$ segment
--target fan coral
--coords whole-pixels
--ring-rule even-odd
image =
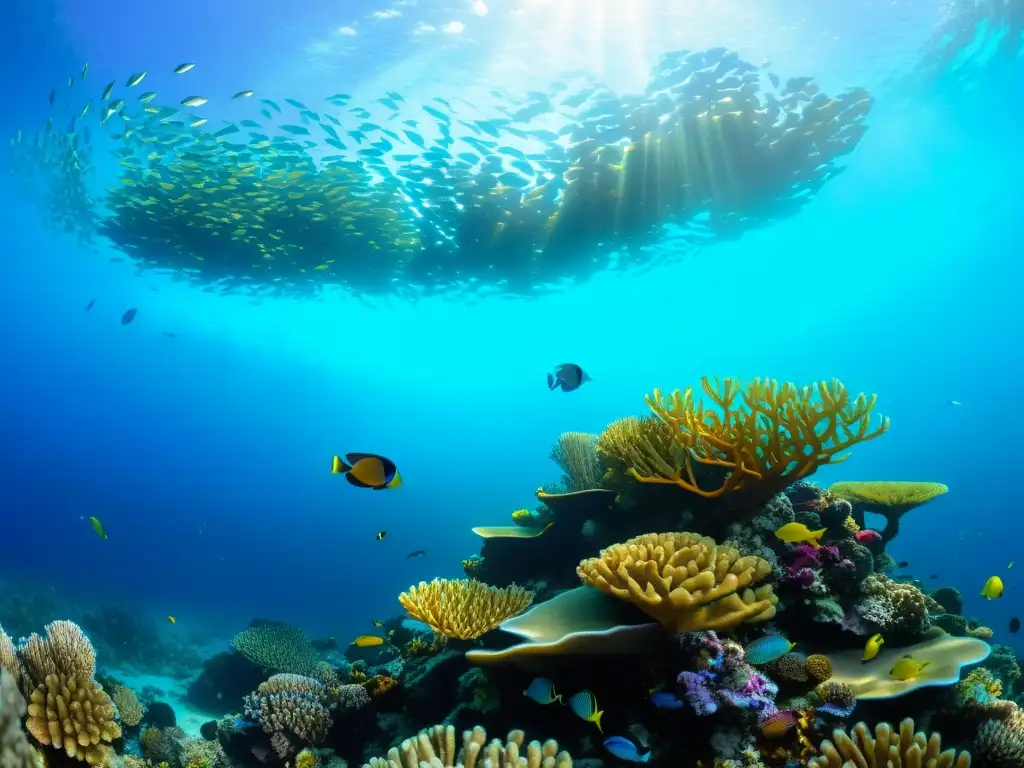
[[[389,750],[386,758],[372,758],[363,768],[418,768],[425,765],[436,768],[487,768],[487,766],[513,768],[572,768],[572,758],[566,751],[559,751],[558,743],[552,739],[542,743],[534,741],[524,746],[525,736],[521,730],[511,730],[505,743],[495,739],[488,743],[486,732],[481,726],[463,732],[463,747],[456,756],[456,732],[452,725],[439,725],[423,731]]]
[[[533,593],[515,585],[505,588],[496,588],[474,580],[458,580],[434,579],[431,583],[421,582],[399,596],[400,603],[412,617],[426,624],[437,633],[452,638],[465,640],[474,639],[496,628],[504,621],[526,610],[532,602]]]
[[[601,469],[597,453],[597,436],[581,432],[567,432],[561,434],[552,448],[550,457],[564,473],[563,484],[568,491],[578,491],[594,489],[600,485]]]
[[[670,631],[677,632],[729,628],[745,622],[765,621],[774,617],[777,600],[769,584],[751,588],[763,581],[771,572],[770,563],[757,556],[741,556],[736,549],[717,545],[713,539],[685,533],[646,534],[602,550],[599,557],[583,560],[576,571],[585,584],[625,601],[635,604]]]
[[[21,720],[26,710],[26,704],[16,685],[13,677],[5,666],[0,666],[0,767],[5,768],[38,768],[38,755],[29,743],[21,727]]]
[[[320,659],[305,633],[300,628],[279,622],[265,622],[250,627],[237,634],[232,641],[233,648],[251,662],[276,673],[288,673],[298,675],[311,675]]]
[[[799,389],[791,383],[779,384],[773,379],[755,379],[744,388],[738,380],[701,379],[704,394],[717,405],[721,413],[705,407],[704,402],[695,400],[692,388],[674,392],[666,399],[658,388],[645,400],[657,417],[673,428],[672,464],[652,446],[643,446],[647,462],[634,465],[633,474],[640,482],[672,484],[710,499],[739,491],[766,500],[797,480],[807,477],[824,464],[838,463],[847,457],[837,455],[857,443],[872,439],[888,431],[889,421],[884,416],[876,430],[868,431],[876,396],[852,398],[838,379]],[[724,469],[729,472],[720,486],[707,491],[699,486],[694,473],[694,462]],[[735,403],[742,393],[742,404]]]
[[[828,680],[832,677],[832,666],[831,662],[827,656],[820,654],[812,654],[806,658],[806,670],[810,679],[817,683],[821,683]]]
[[[901,721],[898,732],[887,723],[877,724],[874,738],[864,723],[858,723],[849,734],[840,729],[833,731],[833,741],[825,740],[820,747],[822,755],[810,759],[807,764],[808,768],[841,768],[845,763],[870,768],[883,768],[887,765],[896,766],[910,766],[933,765],[937,768],[970,768],[971,756],[966,752],[957,753],[954,749],[941,751],[941,735],[934,731],[929,737],[922,733],[914,733],[914,721],[908,718]]]
[[[929,610],[942,611],[941,606],[915,586],[907,583],[895,582],[880,574],[872,574],[861,583],[861,591],[864,596],[855,604],[854,609],[859,616],[881,632],[896,632],[914,636],[918,635],[930,626]]]
[[[283,760],[298,752],[295,740],[310,744],[320,744],[331,724],[330,709],[332,703],[326,686],[314,679],[291,674],[276,674],[260,685],[255,693],[248,694],[244,700],[246,716],[258,722],[271,739],[271,744]]]
[[[122,724],[131,727],[139,725],[145,712],[145,708],[133,690],[123,685],[117,685],[111,697],[116,707]]]
[[[856,698],[852,687],[846,683],[824,682],[816,686],[815,693],[819,700],[816,710],[819,714],[827,715],[839,719],[845,719],[852,714],[856,706]]]
[[[948,491],[948,487],[942,483],[894,481],[876,481],[872,482],[841,482],[833,484],[829,490],[834,495],[850,502],[860,516],[866,511],[876,512],[886,517],[886,525],[881,534],[883,540],[889,541],[898,534],[901,517],[909,511],[930,501]]]

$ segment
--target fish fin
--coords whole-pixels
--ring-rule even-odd
[[[817,531],[812,531],[811,536],[816,539],[820,538],[827,532],[827,527],[821,529]]]
[[[551,373],[547,373],[547,384],[550,391],[556,388],[556,379]]]
[[[585,372],[582,372],[582,376],[581,381],[584,382],[592,382],[593,380],[591,376]]]
[[[361,460],[369,458],[376,459],[383,463],[384,458],[375,454],[369,453],[346,453],[345,458],[349,464],[353,465]]]
[[[403,486],[403,481],[401,475],[396,471],[392,479],[386,484],[385,488],[397,488]]]
[[[368,485],[352,475],[350,472],[346,472],[344,476],[349,483],[357,487],[362,488],[372,488],[375,486]]]
[[[563,700],[562,695],[558,694],[556,694],[553,700],[553,701],[557,701],[559,703],[564,704]]]
[[[813,537],[809,537],[806,543],[810,544],[814,549],[820,549],[821,547],[817,540]]]
[[[594,715],[592,721],[598,727],[599,732],[603,734],[603,728],[601,724],[601,719],[604,713],[604,710],[598,710]]]
[[[332,469],[332,473],[335,474],[347,473],[352,467],[342,460],[339,456],[335,455],[333,458]]]
[[[920,663],[919,670],[923,670],[925,667],[929,666],[931,662],[929,661],[925,661]]]

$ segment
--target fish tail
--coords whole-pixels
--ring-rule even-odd
[[[352,468],[338,456],[336,454],[333,458],[332,469],[332,474],[345,474]]]
[[[565,704],[562,698],[562,695],[558,694],[556,694],[554,698],[554,701],[556,701],[561,704]]]
[[[555,378],[551,373],[547,373],[547,383],[549,390],[555,389]]]
[[[827,527],[819,530],[811,532],[811,536],[815,539],[821,538],[827,531]]]
[[[591,721],[598,727],[599,732],[603,734],[603,728],[601,724],[601,719],[605,711],[601,710],[595,713]]]

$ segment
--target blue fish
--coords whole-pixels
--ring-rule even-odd
[[[548,373],[547,378],[547,382],[549,390],[553,390],[561,388],[563,392],[572,392],[579,388],[584,383],[592,380],[589,375],[584,372],[582,368],[578,365],[570,363],[565,363],[555,367],[554,373]]]
[[[604,747],[614,756],[620,759],[633,762],[645,763],[649,761],[651,753],[650,749],[645,749],[642,753],[632,741],[626,738],[618,736],[611,736],[604,741]]]
[[[750,643],[745,649],[745,660],[752,665],[762,665],[767,664],[789,653],[795,645],[782,635],[778,634],[770,634]]]
[[[683,708],[684,704],[677,696],[669,692],[656,692],[651,694],[650,699],[653,705],[658,709],[671,710],[677,710]]]

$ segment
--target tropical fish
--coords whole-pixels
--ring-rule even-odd
[[[876,634],[869,638],[865,645],[864,651],[862,657],[862,661],[866,662],[875,658],[878,654],[884,642],[884,637],[880,634]]]
[[[363,635],[356,637],[352,644],[353,645],[362,648],[379,646],[385,644],[385,639],[379,636],[373,635]]]
[[[85,313],[86,312],[90,311],[93,307],[95,303],[95,299],[91,299],[88,303],[85,309]]]
[[[130,308],[122,314],[121,323],[122,325],[126,325],[132,322],[136,316],[138,310],[135,308]]]
[[[387,531],[381,531],[377,533],[375,537],[377,541],[382,541],[387,535]]]
[[[407,559],[417,558],[426,556],[427,552],[421,549],[419,550],[415,550],[406,555]]]
[[[548,373],[547,378],[547,384],[550,391],[560,387],[563,392],[571,392],[581,387],[583,383],[593,380],[584,371],[578,364],[566,363],[555,367],[554,373]]]
[[[253,96],[255,92],[252,90],[243,90],[236,93],[232,98],[233,99],[247,98]]]
[[[377,620],[375,620],[371,623],[376,627],[381,628],[384,626],[382,621]]]
[[[991,576],[985,583],[982,589],[981,596],[987,599],[996,599],[1002,597],[1004,590],[1004,586],[1000,577],[996,576]]]
[[[107,100],[110,98],[113,89],[115,85],[115,81],[111,81],[104,89],[101,96],[101,100]]]
[[[172,615],[168,615],[168,619],[169,623],[174,624],[176,624],[176,618]]]
[[[630,740],[624,737],[618,736],[612,736],[604,740],[603,744],[607,751],[617,758],[628,761],[633,762],[645,763],[649,761],[651,753],[650,749],[646,749],[642,751]]]
[[[135,73],[128,79],[127,83],[127,87],[134,87],[141,83],[146,75],[146,71],[142,71],[141,73]]]
[[[358,487],[380,490],[387,488],[396,488],[402,485],[402,480],[394,463],[390,460],[382,456],[366,453],[350,453],[345,455],[344,461],[338,456],[333,456],[332,474],[344,474],[349,483]]]
[[[557,702],[562,703],[562,696],[555,693],[554,685],[551,680],[543,677],[536,677],[523,692],[523,695],[531,699],[540,704],[545,705]]]
[[[88,70],[88,63],[85,63],[82,68],[81,73],[81,79],[83,82],[86,78],[86,77]]]
[[[184,99],[180,102],[182,106],[191,108],[192,107],[197,107],[207,103],[208,99],[200,96],[191,96]]]
[[[795,522],[791,522],[784,525],[775,531],[775,536],[781,540],[788,543],[807,543],[816,548],[820,548],[818,541],[828,529],[824,528],[817,531],[810,531],[805,524]]]
[[[1008,569],[1012,568],[1015,562],[1016,561],[1010,561],[1007,567]]]
[[[790,642],[787,638],[779,634],[770,634],[752,642],[745,647],[744,657],[747,662],[754,665],[761,665],[770,663],[788,653],[795,647],[795,643]]]
[[[183,63],[174,68],[173,72],[176,74],[182,74],[189,71],[194,68],[195,64],[193,63]]]
[[[760,724],[762,734],[768,738],[780,738],[790,731],[796,724],[796,717],[793,712],[787,710],[783,710],[774,713],[763,720]]]
[[[87,115],[92,105],[92,99],[89,99],[83,108],[80,113],[80,117],[83,118]]]
[[[683,708],[684,702],[675,695],[670,692],[652,692],[649,699],[656,708],[666,710],[677,710]]]
[[[189,127],[192,128],[196,128],[200,127],[208,122],[208,118],[200,118],[190,122]]]
[[[88,519],[95,533],[102,539],[106,540],[108,536],[102,523],[98,517],[90,516]]]
[[[1019,617],[1012,617],[1009,623],[1009,627],[1008,628],[1010,633],[1017,633],[1020,629],[1021,623]]]
[[[594,723],[598,728],[599,732],[604,733],[600,721],[605,711],[599,709],[596,697],[590,690],[583,690],[573,695],[569,700],[568,705],[573,712],[584,721]]]
[[[911,655],[906,655],[898,660],[893,666],[890,671],[890,676],[899,681],[905,681],[917,678],[921,673],[930,663],[929,661],[919,662],[915,661]]]

